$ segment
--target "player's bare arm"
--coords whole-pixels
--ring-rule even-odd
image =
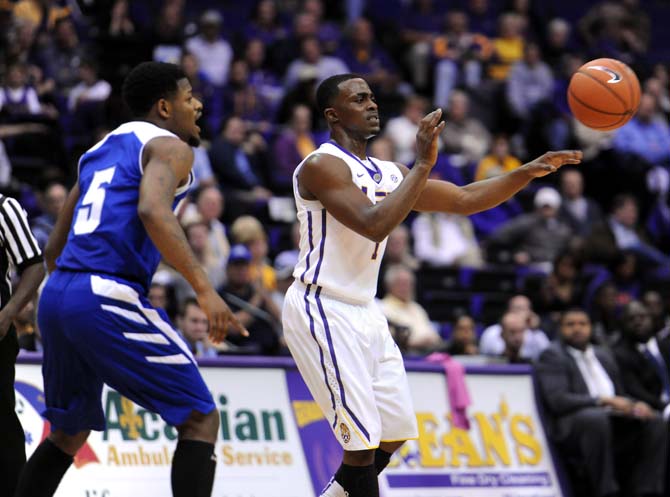
[[[53,230],[44,249],[44,256],[48,272],[53,272],[56,268],[56,260],[60,255],[65,245],[72,222],[75,208],[80,196],[79,184],[77,182],[71,190],[61,211],[58,216]]]
[[[175,138],[167,137],[157,137],[146,144],[144,152],[144,174],[140,185],[138,213],[150,237],[166,261],[182,274],[195,290],[199,302],[209,319],[211,337],[216,343],[224,339],[230,326],[246,336],[247,332],[211,285],[204,270],[190,248],[184,232],[171,209],[176,189],[187,181],[193,159],[192,149],[185,143]]]
[[[437,157],[437,142],[439,134],[444,127],[444,122],[440,123],[441,111],[437,110],[429,114],[421,121],[417,137],[417,163],[397,189],[387,196],[383,202],[373,204],[353,182],[350,170],[341,159],[327,154],[316,154],[305,163],[299,173],[298,178],[300,195],[307,199],[318,199],[330,214],[346,226],[363,236],[375,242],[383,241],[388,235],[409,213],[425,186],[428,177]]]
[[[465,215],[469,215],[492,208],[509,199],[535,178],[542,177],[557,171],[562,166],[568,164],[580,164],[583,152],[574,150],[548,152],[536,159],[508,173],[492,178],[476,182],[460,187],[446,181],[434,180],[429,180],[414,206],[414,210],[432,212],[447,212]],[[409,171],[406,167],[398,165],[405,175]]]

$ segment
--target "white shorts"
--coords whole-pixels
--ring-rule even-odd
[[[401,441],[418,438],[417,424],[402,356],[389,331],[387,321],[375,301],[362,305],[349,304],[321,294],[321,287],[295,282],[287,291],[283,311],[283,325],[286,342],[306,384],[331,426],[336,437],[345,450],[353,451],[378,448],[380,441]]]

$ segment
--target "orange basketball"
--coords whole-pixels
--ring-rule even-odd
[[[638,109],[641,93],[639,81],[634,72],[624,63],[618,60],[607,58],[599,58],[583,64],[572,77],[568,89],[568,103],[573,114],[581,123],[590,128],[601,131],[613,130],[622,126],[631,119]]]

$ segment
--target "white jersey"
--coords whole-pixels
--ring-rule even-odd
[[[385,250],[387,240],[376,243],[355,232],[338,221],[316,200],[307,200],[301,197],[298,188],[298,174],[306,160],[314,154],[329,154],[342,159],[351,171],[352,180],[374,204],[398,187],[403,178],[403,174],[393,162],[370,159],[362,161],[332,142],[328,142],[323,144],[298,165],[293,175],[293,185],[298,217],[300,224],[300,257],[293,274],[297,280],[307,285],[317,285],[322,287],[322,293],[347,302],[359,304],[369,302],[375,297],[380,264]]]

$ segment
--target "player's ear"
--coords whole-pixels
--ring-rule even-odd
[[[339,120],[337,113],[335,109],[331,107],[332,108],[327,108],[324,112],[324,114],[328,123],[333,124],[338,122]]]
[[[170,117],[171,111],[171,107],[170,102],[166,99],[159,99],[157,103],[157,110],[159,114],[163,119],[167,119]]]

